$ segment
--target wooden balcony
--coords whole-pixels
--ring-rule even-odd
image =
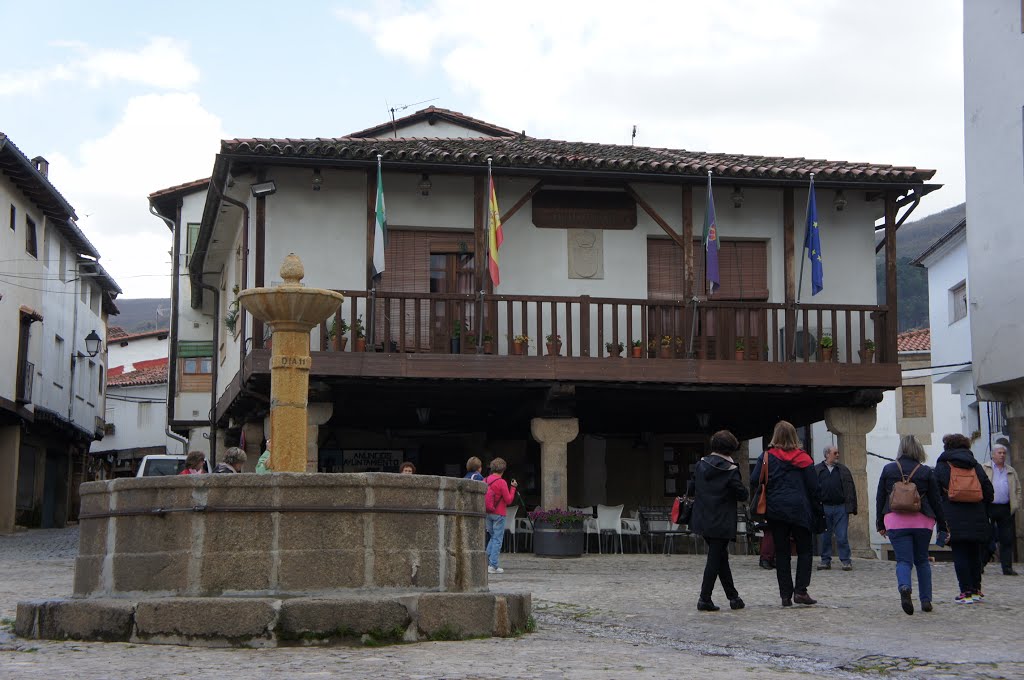
[[[900,370],[895,356],[886,355],[893,332],[885,306],[720,302],[518,295],[401,293],[342,290],[346,298],[333,317],[312,332],[313,374],[323,376],[442,379],[721,384],[776,386],[827,386],[843,388],[891,388],[900,385]],[[249,374],[267,371],[268,353],[256,351],[247,360]],[[830,357],[820,345],[823,335],[833,339]],[[561,345],[547,344],[547,337],[559,336]],[[530,338],[524,346],[516,343],[517,335]],[[631,353],[636,344],[639,358]]]

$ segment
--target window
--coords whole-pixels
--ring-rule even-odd
[[[64,377],[65,345],[64,339],[58,335],[54,336],[54,366],[53,379],[54,385],[63,390]]]
[[[16,207],[12,203],[10,206],[10,219],[9,226],[12,231],[16,231]]]
[[[38,257],[36,226],[35,222],[30,217],[26,216],[26,224],[25,247],[27,253],[33,257]]]
[[[88,382],[94,384],[96,379],[96,370],[97,366],[95,362],[90,360],[88,364]],[[91,396],[87,390],[83,390],[86,391],[86,397]]]
[[[213,387],[212,380],[213,358],[214,347],[210,341],[180,341],[176,361],[176,370],[179,376],[179,392],[209,392]]]
[[[137,427],[143,429],[149,425],[151,417],[152,404],[149,402],[141,402],[138,404],[137,417]]]
[[[103,395],[104,391],[104,379],[105,371],[103,366],[100,366],[98,372],[99,378],[97,384],[97,395]]]
[[[950,323],[954,323],[967,316],[967,293],[966,280],[959,284],[950,290]]]
[[[927,417],[926,385],[905,385],[901,388],[902,396],[902,418],[922,418]]]
[[[717,300],[768,300],[767,263],[767,242],[723,240],[719,252],[719,268],[721,287],[712,297]],[[684,297],[685,272],[682,248],[672,240],[659,238],[649,238],[647,249],[648,296],[653,299],[665,299],[680,300]],[[693,282],[696,292],[701,293],[706,285],[704,278],[704,251],[700,240],[694,240],[693,256],[694,260],[694,273]]]
[[[200,223],[187,223],[186,255],[185,261],[186,267],[189,263],[198,238],[200,227]]]
[[[98,316],[100,312],[100,305],[101,291],[96,287],[90,285],[91,297],[91,302],[90,307],[92,312]]]
[[[212,374],[212,358],[190,358],[183,361],[183,375],[207,375]]]

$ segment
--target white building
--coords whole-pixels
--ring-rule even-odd
[[[60,526],[77,515],[78,484],[90,476],[88,453],[90,443],[104,435],[105,338],[108,315],[118,313],[113,299],[122,291],[98,262],[99,254],[75,223],[76,213],[47,178],[48,165],[43,158],[30,159],[0,132],[0,209],[3,216],[0,236],[0,340],[0,496],[0,532],[11,531],[16,524],[47,527]]]
[[[1024,6],[1017,0],[992,0],[964,3],[965,150],[966,154],[967,237],[970,325],[973,377],[980,399],[1005,402],[1012,461],[1019,469],[1024,463],[1024,363],[1019,354],[1024,341],[1024,289],[1017,280],[1024,269],[1024,214],[1020,205],[1024,190],[1024,68]]]
[[[137,470],[139,462],[146,455],[184,452],[182,444],[166,434],[167,371],[168,363],[168,330],[161,330],[130,334],[114,326],[108,338],[108,365],[106,399],[106,435],[103,440],[92,443],[91,453],[106,460],[112,476],[133,476]]]
[[[313,469],[347,470],[353,452],[399,452],[427,474],[449,474],[474,454],[502,455],[516,471],[527,503],[665,505],[684,484],[713,431],[727,426],[743,439],[759,438],[782,414],[804,426],[830,415],[856,474],[864,475],[867,424],[884,392],[902,384],[895,333],[895,281],[885,308],[876,304],[874,229],[884,219],[892,262],[897,212],[937,187],[926,183],[934,172],[909,167],[743,156],[539,139],[432,106],[396,121],[338,138],[313,140],[240,139],[223,141],[211,178],[151,194],[151,206],[175,231],[176,278],[169,379],[209,367],[213,392],[189,394],[175,387],[172,426],[183,432],[212,413],[217,446],[244,442],[256,454],[269,404],[269,357],[261,324],[235,311],[236,290],[277,284],[279,264],[290,251],[303,258],[306,285],[345,291],[346,300],[330,323],[312,333],[308,459]],[[812,299],[808,274],[798,295],[805,206],[814,173],[826,287]],[[706,296],[700,236],[709,170],[713,174],[722,289]],[[488,158],[503,225],[499,287],[486,274]],[[386,270],[379,281],[370,281],[379,154],[387,209]],[[835,341],[834,359],[823,361],[817,340],[828,333]],[[639,359],[609,357],[619,346],[638,345]],[[514,338],[529,336],[526,356],[518,356]],[[562,340],[544,357],[547,336]]]

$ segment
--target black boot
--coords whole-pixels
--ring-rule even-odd
[[[733,610],[737,610],[742,609],[746,606],[744,602],[738,595],[734,598],[730,598],[729,600],[730,608]]]
[[[720,610],[720,607],[716,606],[711,600],[706,600],[698,599],[697,607],[698,611],[707,611],[711,612]]]
[[[901,606],[904,612],[909,615],[914,615],[914,607],[912,599],[912,588],[901,588],[900,591]]]

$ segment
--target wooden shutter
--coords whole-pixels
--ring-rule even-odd
[[[684,295],[685,277],[683,254],[683,249],[675,242],[669,239],[652,239],[647,240],[647,287],[649,299],[663,299],[682,300]]]
[[[714,300],[749,300],[766,301],[768,297],[767,264],[767,243],[763,241],[750,241],[722,240],[719,252],[719,271],[721,288],[709,297]],[[694,242],[695,286],[699,292],[706,290],[703,243],[697,238]]]

